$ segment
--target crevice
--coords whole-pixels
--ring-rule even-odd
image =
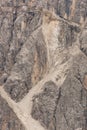
[[[68,120],[67,121],[66,116],[64,112],[63,114],[64,118],[68,127],[69,127]]]
[[[87,49],[83,47],[80,46],[80,49],[85,56],[87,57]]]
[[[57,130],[56,123],[57,125],[56,117],[56,113],[58,104],[61,97],[61,88],[59,88],[58,96],[56,101],[56,105],[54,111],[53,117],[55,121],[55,130]]]
[[[81,78],[80,71],[79,73],[79,69],[78,67],[78,72],[76,76],[75,74],[75,78],[79,81],[81,85],[83,84]]]

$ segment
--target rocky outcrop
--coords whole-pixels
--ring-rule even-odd
[[[36,31],[33,35],[32,34],[22,48],[21,50],[16,57],[16,63],[15,63],[13,68],[12,69],[11,74],[7,80],[5,84],[5,87],[6,91],[10,93],[12,99],[16,100],[17,101],[18,101],[25,96],[26,92],[27,94],[30,88],[31,89],[32,86],[36,84],[39,80],[41,80],[43,76],[46,71],[47,58],[46,49],[44,41],[42,34],[39,35],[40,32],[41,33],[40,29],[37,30],[39,31]],[[38,35],[39,36],[41,37],[39,39]]]
[[[42,1],[36,0],[6,0],[2,1],[2,0],[0,2],[0,101],[1,99],[0,106],[0,129],[3,130],[7,129],[10,130],[47,130],[87,130],[87,47],[86,43],[87,39],[87,0],[40,0]]]
[[[25,130],[24,126],[20,123],[20,121],[17,117],[15,113],[13,111],[8,105],[4,99],[0,96],[0,130],[7,130],[5,129],[10,130]]]
[[[78,1],[72,0],[59,0],[58,3],[58,12],[60,16],[65,18],[66,19],[72,20],[72,21],[83,24],[83,22],[85,22],[86,17],[87,13],[86,15],[87,10],[86,5],[87,7],[87,1],[85,0],[81,0],[83,1],[79,0]]]

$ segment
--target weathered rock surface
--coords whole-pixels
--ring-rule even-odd
[[[78,23],[82,23],[83,25],[83,23],[86,19],[87,15],[87,0],[76,0],[78,1],[72,0],[59,0],[58,3],[58,11],[59,15],[65,18],[66,19],[68,19]]]
[[[13,111],[8,105],[4,99],[0,96],[0,130],[25,130],[24,126],[20,123],[20,121],[17,117],[15,113]]]
[[[85,62],[87,62],[84,55],[81,54],[76,57],[75,56],[76,62],[74,59],[73,64],[73,68],[71,68],[70,72],[65,81],[61,87],[61,96],[58,103],[55,115],[56,119],[56,129],[60,129],[71,130],[75,129],[75,130],[79,128],[80,129],[84,129],[86,130],[87,128],[87,114],[86,116],[87,108],[87,91],[84,86],[83,83],[84,76],[86,72],[87,63]],[[83,69],[80,68],[84,67],[83,68]],[[84,66],[83,64],[84,62]]]
[[[72,61],[72,67],[70,68],[65,80],[61,86],[60,87],[58,86],[55,87],[55,85],[53,86],[54,83],[49,81],[49,83],[45,83],[43,87],[44,88],[43,92],[36,96],[35,95],[34,102],[32,113],[33,117],[41,122],[41,124],[50,130],[65,130],[75,130],[79,128],[82,129],[86,130],[87,128],[87,114],[86,116],[87,108],[87,90],[86,77],[85,80],[85,85],[84,82],[84,77],[86,73],[87,63],[85,55],[81,54],[78,54],[80,55],[74,57]],[[84,66],[83,64],[84,62]],[[50,82],[50,86],[49,84]],[[59,93],[58,91],[59,89]]]
[[[59,93],[58,88],[54,82],[50,81],[49,81],[45,83],[43,87],[44,89],[43,93],[40,94],[35,96],[33,101],[34,101],[33,109],[32,110],[32,114],[35,119],[40,121],[42,124],[43,125],[48,127],[51,123],[52,122],[53,124],[53,118],[56,106],[56,104],[58,100],[59,99],[57,99],[59,95],[60,97],[60,91]]]
[[[28,130],[83,130],[87,130],[87,0],[19,0],[1,0],[0,3],[0,116],[0,130],[24,130],[24,126]]]
[[[30,88],[31,90],[32,85],[35,85],[38,81],[42,79],[43,75],[46,71],[47,56],[46,51],[45,43],[42,35],[40,29],[37,29],[39,30],[34,33],[36,34],[31,35],[27,41],[23,46],[22,48],[16,57],[16,63],[15,63],[13,68],[12,69],[11,74],[7,80],[5,84],[5,88],[7,92],[11,95],[11,98],[17,101],[18,101],[25,96],[26,92],[27,94]]]

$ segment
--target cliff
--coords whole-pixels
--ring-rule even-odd
[[[87,130],[87,0],[40,0],[13,0],[0,0],[0,130]]]

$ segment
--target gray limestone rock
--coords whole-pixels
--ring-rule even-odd
[[[29,103],[32,104],[32,108],[31,113],[33,120],[39,122],[43,129],[54,130],[87,130],[87,20],[87,0],[1,0],[0,3],[0,86],[4,88],[4,91],[8,94],[9,100],[13,102],[13,103],[17,102],[17,104],[21,110],[21,105]],[[17,117],[17,116],[0,95],[0,130],[24,130],[24,128]],[[24,112],[25,118],[27,112],[29,105],[24,106]],[[32,99],[30,95],[34,95],[34,90],[38,85],[38,88],[35,95]],[[41,86],[41,93],[37,94],[40,88]],[[29,95],[29,102],[25,100]]]
[[[52,81],[49,81],[47,82],[43,85],[44,90],[43,91],[43,92],[38,95],[35,95],[33,101],[32,113],[32,117],[37,120],[39,120],[42,125],[47,128],[50,127],[51,123],[53,123],[53,119],[55,115],[54,116],[56,108],[56,104],[58,101],[60,94],[60,90],[59,90],[57,85]]]
[[[87,72],[87,64],[86,57],[82,54],[79,55],[75,57],[74,56],[72,67],[70,68],[65,80],[58,90],[58,87],[51,81],[50,81],[43,86],[44,89],[43,92],[36,96],[35,96],[32,110],[32,114],[33,118],[39,120],[41,124],[50,130],[72,130],[76,130],[79,128],[84,129],[82,130],[87,130],[87,113],[86,115],[87,109],[87,91],[84,86],[83,84],[84,80],[84,76]],[[82,69],[80,68],[83,67]]]
[[[17,117],[15,113],[13,111],[8,105],[4,99],[0,96],[0,130],[25,130],[24,126],[22,125],[20,121]]]
[[[41,34],[41,29],[37,30],[39,31],[34,32],[34,34],[32,34],[23,46],[22,48],[16,57],[15,62],[16,62],[13,67],[11,71],[11,74],[7,80],[5,84],[5,90],[10,94],[11,98],[17,101],[21,100],[29,91],[32,87],[33,85],[37,84],[37,82],[41,80],[46,70],[47,58],[47,54],[45,44],[42,33]]]
[[[85,56],[81,54],[82,55],[80,55],[76,57],[76,61],[74,61],[73,66],[73,68],[71,68],[70,72],[66,79],[61,87],[61,96],[59,101],[57,105],[56,114],[55,112],[56,118],[56,129],[59,130],[57,129],[65,130],[63,129],[68,130],[73,130],[73,129],[77,130],[79,128],[86,130],[87,130],[87,114],[86,116],[87,108],[87,91],[84,87],[83,84],[83,80],[84,76],[87,71],[86,68],[87,68],[87,64],[85,60]],[[81,69],[83,63],[84,63],[83,68],[85,69]]]
[[[66,19],[68,19],[78,23],[82,23],[86,20],[87,14],[87,0],[77,0],[79,1],[71,0],[58,0],[58,14],[62,17]]]
[[[87,55],[87,29],[84,29],[81,34],[80,37],[80,48],[82,52],[86,55]]]

